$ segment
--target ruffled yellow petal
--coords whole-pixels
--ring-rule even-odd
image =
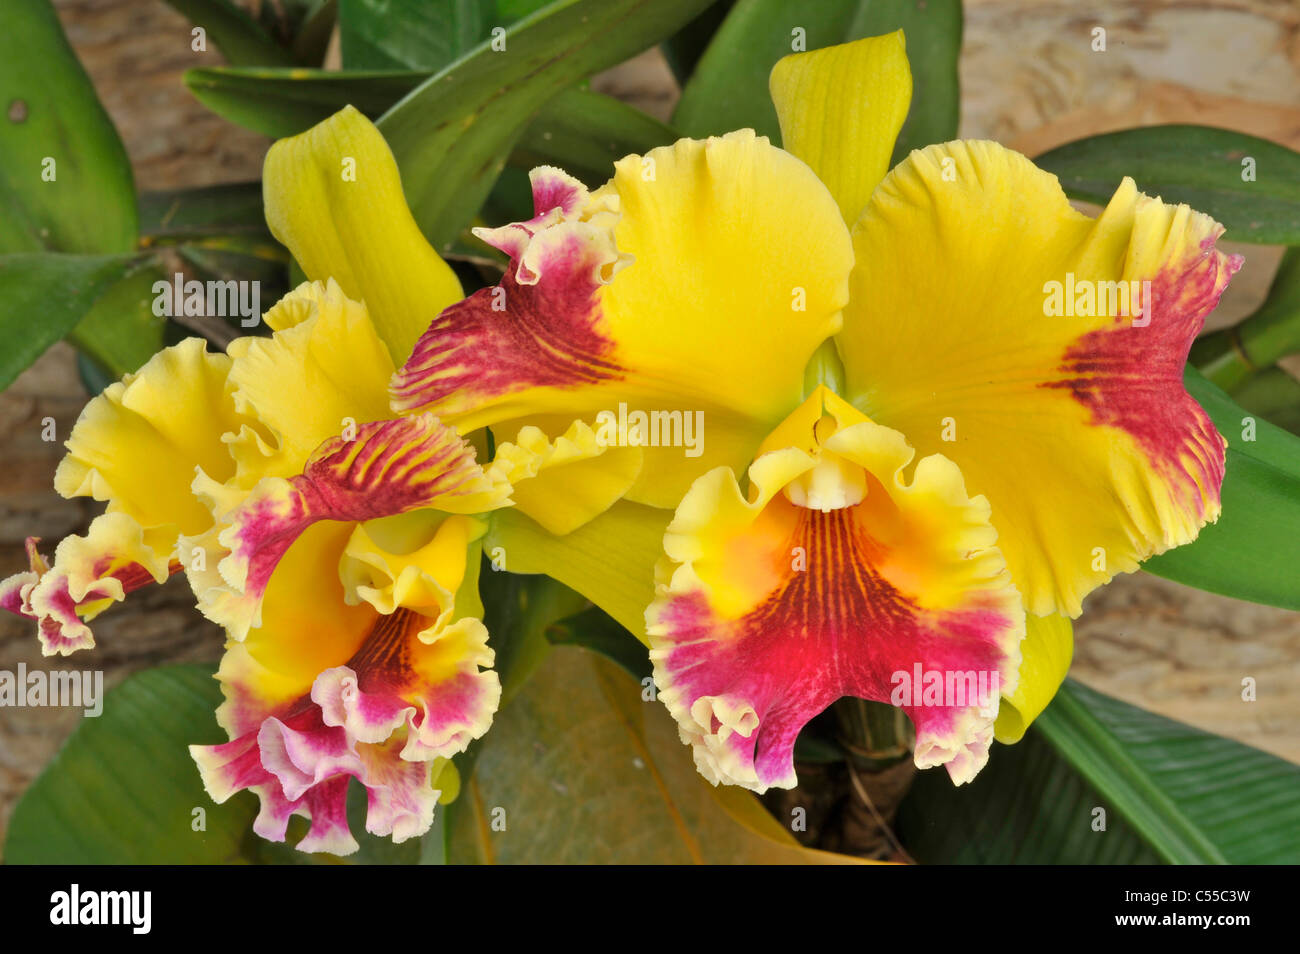
[[[569,533],[606,510],[629,490],[641,472],[643,455],[640,448],[619,446],[584,422],[575,421],[563,435],[551,442],[540,428],[531,425],[522,428],[513,442],[499,444],[489,470],[513,486],[512,495],[516,509],[534,520],[549,532],[560,535]]]
[[[1006,560],[1032,614],[1077,614],[1088,591],[1154,554],[1194,539],[1200,527],[1218,516],[1225,443],[1181,384],[1188,346],[1241,260],[1213,249],[1222,228],[1206,216],[1141,195],[1128,179],[1096,221],[1071,209],[1056,180],[1023,157],[990,142],[937,145],[913,154],[882,181],[854,229],[856,264],[844,330],[838,338],[852,400],[873,419],[904,432],[921,454],[942,453],[958,463],[972,491],[988,497]],[[1136,302],[1119,298],[1136,287]]]
[[[239,462],[238,484],[246,489],[263,476],[287,477],[300,472],[308,457],[324,440],[355,434],[360,425],[392,417],[385,391],[394,366],[363,305],[347,297],[332,278],[327,282],[304,283],[287,295],[267,313],[268,324],[277,329],[271,338],[247,337],[231,342],[229,380],[235,404],[252,423],[231,439],[231,451]],[[217,480],[224,479],[204,467],[205,474]]]
[[[211,516],[189,491],[197,466],[221,481],[232,475],[234,466],[221,435],[243,427],[244,419],[237,414],[226,384],[231,362],[225,355],[207,353],[202,339],[191,338],[158,353],[138,371],[111,385],[86,405],[66,444],[68,451],[55,474],[55,489],[65,497],[86,496],[109,503],[109,511],[126,513],[143,528],[174,527],[176,533],[197,533],[211,524]]]
[[[1028,617],[1026,621],[1026,636],[1021,645],[1022,660],[1014,693],[1004,694],[995,725],[995,738],[1006,745],[1018,742],[1026,730],[1051,701],[1067,675],[1073,653],[1073,633],[1070,619],[1057,614],[1044,617]]]
[[[288,247],[309,279],[335,279],[349,297],[365,302],[395,362],[405,361],[415,342],[442,309],[463,297],[457,276],[423,237],[404,199],[397,165],[380,132],[359,112],[350,105],[306,132],[275,143],[266,157],[263,182],[266,216],[273,235]]]
[[[851,255],[847,232],[833,199],[807,165],[747,130],[704,141],[687,140],[618,162],[613,180],[594,195],[554,170],[540,170],[533,183],[537,214],[532,220],[483,234],[513,256],[504,281],[443,312],[393,382],[394,406],[401,410],[427,408],[467,429],[551,413],[591,421],[599,414],[702,414],[702,448],[682,448],[681,433],[655,452],[670,465],[635,487],[630,499],[672,507],[695,475],[714,463],[746,464],[760,438],[800,400],[804,365],[817,346],[839,327]]]
[[[458,594],[467,576],[467,555],[470,543],[484,535],[486,524],[471,517],[420,510],[358,525],[340,563],[340,574],[349,604],[365,600],[382,613],[393,613],[399,605],[406,607],[438,620],[455,609]],[[476,547],[473,560],[477,563],[478,552]]]
[[[783,57],[772,69],[769,86],[780,123],[784,148],[808,163],[831,191],[846,222],[853,223],[887,170],[894,146],[910,105],[912,82],[902,30],[893,33]]]
[[[212,516],[189,491],[197,467],[205,467],[225,479],[235,468],[222,436],[247,424],[236,411],[226,382],[231,361],[224,355],[207,353],[202,339],[188,339],[157,354],[137,372],[113,384],[87,404],[67,441],[68,451],[55,474],[55,489],[65,496],[89,496],[108,503],[107,512],[94,520],[86,536],[70,536],[58,545],[52,568],[40,556],[35,538],[28,541],[30,569],[0,582],[0,607],[37,621],[44,654],[65,654],[95,645],[88,621],[130,591],[153,582],[161,582],[181,567],[175,555],[181,534],[200,534],[212,526]]]

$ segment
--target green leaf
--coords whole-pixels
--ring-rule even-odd
[[[673,125],[692,138],[716,135],[747,126],[779,143],[781,139],[777,116],[769,96],[768,77],[776,61],[793,52],[794,29],[803,29],[804,49],[811,50],[904,29],[914,84],[912,104],[895,151],[895,162],[912,149],[955,138],[959,105],[957,64],[962,28],[960,0],[826,0],[817,4],[792,5],[784,0],[738,0],[700,59],[673,116]]]
[[[265,223],[261,182],[248,182],[144,193],[140,195],[138,201],[142,240],[144,244],[184,241],[216,235],[242,235],[270,238],[270,232]]]
[[[615,663],[640,683],[653,674],[647,647],[625,628],[598,607],[592,606],[576,614],[557,621],[545,629],[545,638],[553,645],[565,645],[578,646],[599,654]]]
[[[307,3],[299,4],[300,14],[291,25],[292,42],[289,48],[294,61],[306,65],[321,65],[326,54],[337,22],[337,0],[311,0]]]
[[[481,564],[479,591],[484,608],[483,621],[496,657],[493,667],[502,681],[503,699],[508,700],[519,690],[549,650],[545,632],[556,620],[573,615],[589,605],[586,599],[562,584],[543,575],[523,575],[494,570],[490,561],[484,556]]]
[[[956,789],[941,771],[922,772],[900,810],[897,826],[905,847],[920,861],[934,863],[1024,863],[1125,864],[1153,862],[1259,864],[1300,862],[1300,767],[1261,751],[1145,711],[1067,680],[1048,709],[1036,721],[1023,742],[1011,747],[995,746],[989,764],[971,784]],[[1106,809],[1106,831],[1093,831],[1095,807]]]
[[[1270,141],[1230,130],[1194,125],[1167,125],[1132,129],[1091,137],[1063,145],[1036,158],[1034,163],[1058,176],[1067,195],[1105,205],[1124,176],[1131,176],[1143,192],[1208,213],[1227,227],[1226,238],[1239,242],[1300,244],[1300,153]],[[1253,160],[1253,178],[1246,179],[1245,160]]]
[[[81,253],[115,253],[131,251],[136,241],[136,211],[131,168],[121,141],[65,37],[49,0],[33,0],[7,7],[0,36],[0,89],[4,90],[0,123],[0,254],[48,250]]]
[[[431,76],[428,71],[343,72],[305,69],[215,68],[187,71],[185,80],[197,98],[215,113],[239,125],[276,138],[297,135],[349,104],[371,117],[378,117]],[[542,106],[535,119],[526,127],[509,161],[526,169],[539,164],[556,164],[592,185],[600,185],[612,175],[612,163],[630,153],[643,152],[679,138],[672,128],[611,97],[577,88],[564,91]],[[214,189],[238,187],[211,187],[213,201],[221,197]],[[233,193],[231,198],[243,204],[243,194]],[[206,207],[209,200],[198,197]],[[260,215],[260,191],[257,200]]]
[[[69,335],[69,340],[83,353],[93,360],[107,374],[116,379],[137,370],[163,347],[167,322],[153,313],[154,284],[161,280],[170,280],[160,267],[152,266],[134,270],[109,287],[93,305],[83,320]]]
[[[1251,377],[1234,393],[1234,398],[1249,414],[1261,416],[1270,422],[1295,434],[1300,434],[1300,382],[1288,372],[1278,367],[1264,369]]]
[[[487,33],[491,4],[476,0],[441,0],[437,3],[393,3],[389,0],[340,0],[339,25],[342,59],[346,69],[391,69],[411,67],[429,70],[439,69],[472,49]]]
[[[468,775],[447,819],[451,829],[449,860],[453,863],[729,863],[852,863],[857,859],[804,849],[748,792],[732,787],[714,788],[696,772],[689,748],[680,742],[676,725],[659,702],[643,700],[642,686],[613,665],[574,647],[555,649],[512,702],[503,708],[483,743],[472,777]]]
[[[397,158],[407,199],[421,228],[437,248],[446,248],[478,211],[526,124],[548,100],[590,74],[617,63],[663,39],[702,10],[708,0],[561,0],[513,25],[504,35],[505,51],[496,51],[487,42],[427,81],[382,117],[378,124]]]
[[[365,790],[354,780],[349,789],[348,817],[360,850],[347,857],[299,852],[291,846],[306,833],[307,820],[292,818],[286,843],[267,842],[251,832],[258,805],[256,796],[246,790],[217,806],[206,793],[187,747],[191,744],[214,744],[227,741],[213,714],[223,698],[210,665],[174,665],[134,674],[105,696],[101,716],[85,719],[19,801],[9,826],[3,859],[10,864],[393,864],[440,863],[443,835],[437,812],[427,845],[417,838],[399,844],[364,832]],[[204,830],[195,831],[196,817],[202,817]]]
[[[109,255],[78,255],[54,253],[0,255],[0,388],[6,387],[52,344],[67,334],[90,313],[96,302],[128,273],[138,260],[133,256]]]
[[[1226,469],[1222,492],[1222,513],[1217,523],[1204,527],[1195,542],[1148,560],[1142,567],[1154,574],[1216,593],[1292,609],[1300,609],[1300,586],[1296,585],[1296,569],[1300,561],[1300,449],[1300,438],[1247,412],[1190,366],[1183,379],[1188,391],[1210,415],[1217,429],[1228,439]]]
[[[603,94],[575,88],[562,92],[544,106],[520,138],[510,158],[511,164],[529,168],[543,164],[557,165],[594,188],[612,178],[614,162],[632,153],[642,154],[654,148],[674,142],[679,136],[675,130],[635,108]]]
[[[215,45],[230,63],[237,66],[291,65],[293,61],[291,53],[279,44],[255,21],[242,9],[230,0],[164,0],[174,9],[196,26],[204,29],[208,41]]]
[[[188,70],[183,80],[197,99],[216,114],[246,128],[273,138],[295,135],[313,126],[349,103],[372,118],[380,115],[429,78],[428,71],[336,71],[296,68],[217,67]]]
[[[217,807],[205,793],[186,746],[226,741],[213,714],[222,697],[210,667],[181,664],[136,674],[108,693],[99,718],[86,718],[20,800],[11,819],[5,849],[5,862],[20,864],[173,864],[240,862],[256,809],[256,798],[246,792]],[[194,809],[204,810],[206,831],[194,831]]]
[[[1205,335],[1193,344],[1189,360],[1217,385],[1234,393],[1260,369],[1269,368],[1281,358],[1300,351],[1300,247],[1292,247],[1284,254],[1264,302],[1259,309],[1234,326]]]
[[[660,45],[665,58],[679,85],[683,86],[687,83],[716,33],[735,4],[736,0],[716,0],[693,20],[680,29]]]

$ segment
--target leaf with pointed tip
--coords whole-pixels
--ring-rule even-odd
[[[486,197],[525,126],[547,101],[592,74],[655,44],[700,12],[709,0],[559,0],[512,25],[503,35],[503,51],[486,42],[430,79],[381,117],[378,124],[399,163],[406,197],[424,233],[437,248],[446,248],[472,219]]]
[[[1231,130],[1195,125],[1161,125],[1117,131],[1067,143],[1035,158],[1035,164],[1057,175],[1065,192],[1072,197],[1105,205],[1125,176],[1133,177],[1141,191],[1173,203],[1185,203],[1226,225],[1226,238],[1237,242],[1300,244],[1300,154],[1280,144]]]
[[[134,249],[137,231],[135,197],[130,164],[119,137],[68,42],[48,0],[29,0],[6,6],[0,37],[0,89],[4,89],[4,116],[0,116],[0,254],[45,251],[77,253],[125,253]]]
[[[931,863],[1123,864],[1154,863],[1300,863],[1300,767],[1261,751],[1145,711],[1068,680],[1018,745],[994,747],[989,764],[971,784],[957,788],[937,770],[920,774],[900,809],[897,827],[906,849],[919,861]]]
[[[51,253],[0,255],[0,388],[4,388],[51,345],[66,335],[91,313],[96,303],[138,263],[138,257],[129,255],[82,255]]]

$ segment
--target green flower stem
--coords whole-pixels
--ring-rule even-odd
[[[910,757],[911,733],[909,722],[901,709],[882,703],[852,698],[843,698],[831,706],[838,726],[838,740],[848,753],[848,759],[857,771],[878,772]]]

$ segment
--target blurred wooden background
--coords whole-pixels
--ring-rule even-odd
[[[1032,155],[1080,136],[1142,124],[1192,122],[1234,128],[1300,148],[1300,2],[1277,0],[1106,0],[1083,7],[1072,0],[968,0],[961,72],[963,91],[962,136],[992,138]],[[1300,615],[1206,594],[1140,574],[1119,579],[1090,598],[1078,626],[1074,676],[1107,693],[1300,762]],[[222,63],[219,52],[192,53],[188,22],[158,0],[54,0],[67,32],[127,145],[140,188],[155,189],[257,179],[268,141],[214,117],[189,96],[180,79],[183,69]],[[53,415],[65,437],[85,402],[70,349],[57,345],[0,398],[0,576],[23,568],[22,541],[29,533],[54,541],[87,525],[95,508],[57,497],[49,487],[61,447],[40,441],[40,420]],[[131,672],[167,661],[216,660],[221,634],[193,611],[184,580],[175,580],[101,616],[95,626],[100,647],[70,667],[102,667],[111,686]],[[0,837],[17,797],[77,723],[78,711],[0,708]],[[597,78],[595,86],[666,119],[678,93],[664,61],[653,50]],[[1217,325],[1246,314],[1262,299],[1280,254],[1277,249],[1235,245],[1248,259],[1211,322]],[[0,619],[0,668],[67,665],[41,658],[31,628],[5,613]],[[1241,701],[1241,680],[1249,675],[1258,681],[1258,702]],[[1094,26],[1107,28],[1107,52],[1091,51]]]

